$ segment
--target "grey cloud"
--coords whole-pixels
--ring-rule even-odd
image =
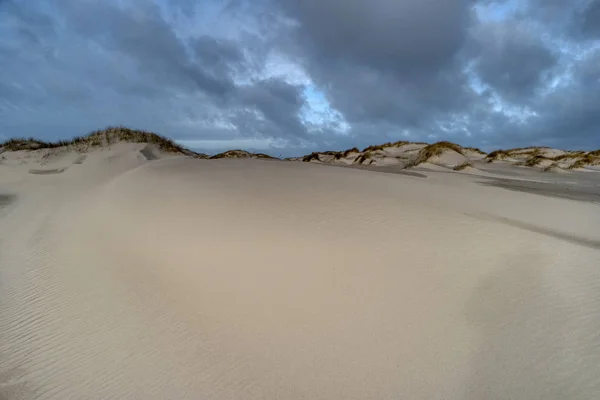
[[[387,0],[366,1],[362,0],[311,0],[303,1],[283,0],[283,5],[289,16],[301,22],[300,32],[306,42],[304,46],[312,46],[319,56],[329,59],[340,59],[389,71],[418,73],[437,70],[451,60],[463,42],[471,16],[469,8],[472,1],[462,0],[405,1]]]
[[[505,22],[501,24],[482,24],[473,32],[479,48],[475,69],[481,80],[490,85],[499,93],[513,100],[517,97],[525,98],[534,94],[552,67],[556,65],[559,57],[542,42],[540,33],[534,31],[525,23],[521,22],[509,23]]]
[[[300,120],[299,115],[301,109],[305,102],[301,86],[293,85],[278,79],[270,79],[257,82],[245,88],[240,89],[240,100],[246,107],[253,106],[260,112],[266,121],[272,125],[270,128],[263,123],[259,124],[263,130],[271,131],[275,128],[280,129],[279,136],[291,136],[302,137],[306,135],[306,129]],[[261,118],[252,118],[260,121]]]
[[[177,37],[172,28],[161,16],[156,6],[148,5],[140,9],[121,9],[117,6],[104,2],[81,2],[77,1],[64,8],[68,22],[75,30],[111,50],[119,52],[122,56],[134,58],[139,69],[155,79],[159,79],[161,83],[176,85],[182,88],[191,88],[194,84],[200,89],[221,96],[233,90],[233,84],[227,76],[214,77],[205,70],[190,62],[187,56],[185,46]]]
[[[600,38],[600,0],[592,0],[582,13],[582,30],[585,35],[592,38]]]

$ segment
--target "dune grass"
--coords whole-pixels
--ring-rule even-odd
[[[382,150],[386,148],[395,147],[400,147],[404,145],[411,143],[407,141],[398,141],[396,142],[389,142],[378,145],[374,145],[366,147],[363,151],[364,152]]]
[[[262,153],[251,153],[247,151],[238,149],[236,150],[230,150],[208,157],[210,159],[238,158],[248,158],[269,159],[278,159],[278,158],[270,156],[266,154]]]
[[[579,159],[567,167],[568,170],[572,170],[576,169],[583,168],[587,165],[586,164],[583,160],[584,159]]]
[[[467,169],[465,168],[473,167],[473,165],[470,161],[466,161],[461,164],[458,165],[453,168],[454,171],[461,171]]]
[[[544,168],[543,167],[543,172],[551,172],[556,169],[561,169],[559,165],[555,162],[548,166]]]
[[[276,160],[279,158],[275,157],[262,153],[255,153],[254,152],[253,157],[260,159],[271,159]]]
[[[319,155],[320,157],[320,153],[316,152],[314,152],[310,154],[303,157],[302,160],[304,162],[310,162],[314,160],[319,161],[321,161]]]
[[[487,162],[490,163],[497,160],[503,160],[509,157],[510,157],[508,152],[504,150],[496,150],[489,153],[486,158]]]
[[[234,158],[247,158],[251,156],[248,152],[241,150],[230,150],[208,157],[211,159]]]
[[[345,150],[342,154],[343,157],[347,157],[352,153],[360,153],[360,150],[357,148],[356,147],[349,149]]]
[[[559,161],[563,160],[576,158],[581,155],[586,154],[584,153],[567,153],[560,155],[550,158],[554,161]]]
[[[356,157],[354,161],[355,164],[362,164],[366,161],[369,160],[372,156],[372,152],[368,151],[367,151],[362,154]]]
[[[567,167],[567,169],[571,170],[576,169],[583,168],[587,166],[595,166],[600,165],[600,155],[596,156],[592,153],[596,153],[595,152],[591,152],[586,154],[585,154],[576,160],[574,163]]]
[[[447,150],[454,151],[462,155],[463,155],[463,148],[456,144],[449,142],[445,141],[441,141],[427,146],[420,150],[418,155],[415,161],[416,165],[429,161],[433,157],[441,155]]]
[[[131,129],[126,127],[118,126],[95,131],[85,136],[79,136],[67,141],[65,140],[53,142],[40,140],[33,138],[16,138],[10,139],[0,144],[0,146],[10,151],[28,150],[49,149],[61,147],[76,147],[81,150],[87,148],[108,145],[118,142],[146,143],[153,144],[163,151],[171,153],[196,154],[174,142],[173,140],[149,131]]]
[[[543,156],[538,154],[531,157],[524,162],[524,165],[530,167],[534,167],[539,165],[540,164],[545,160],[550,160],[550,159]]]
[[[68,141],[47,142],[32,138],[12,138],[0,144],[0,146],[9,151],[30,150],[34,150],[50,148],[55,148],[69,145],[72,142]]]
[[[474,147],[465,147],[464,150],[466,150],[474,152],[481,155],[486,155],[488,154],[478,148]]]

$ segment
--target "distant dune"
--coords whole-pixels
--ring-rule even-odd
[[[600,390],[600,175],[595,168],[598,152],[567,152],[543,148],[518,149],[488,154],[451,143],[394,143],[342,152],[313,153],[300,162],[270,161],[268,156],[237,150],[211,157],[188,150],[151,132],[112,128],[66,142],[48,143],[28,139],[7,141],[0,155],[0,399],[56,400],[163,399],[358,399],[596,399]]]
[[[555,172],[563,170],[588,170],[592,167],[600,167],[600,150],[587,152],[581,151],[569,151],[544,147],[532,147],[493,151],[488,154],[476,148],[464,147],[454,143],[444,141],[431,144],[400,141],[369,146],[361,151],[357,148],[340,151],[332,151],[314,152],[306,156],[286,158],[285,161],[301,161],[346,166],[396,166],[404,168],[440,166],[458,171],[465,169],[460,166],[481,162],[504,162],[515,166],[534,167],[546,172]],[[27,139],[21,138],[8,140],[0,144],[0,154],[5,151],[26,151],[56,149],[74,149],[79,152],[120,142],[146,143],[153,144],[165,152],[186,155],[204,159],[243,158],[279,159],[262,153],[253,153],[243,150],[230,150],[211,156],[189,150],[177,144],[172,140],[150,132],[130,129],[123,127],[112,127],[67,141],[46,142],[33,138]]]
[[[488,154],[476,148],[466,148],[450,142],[440,142],[432,144],[404,142],[397,142],[374,146],[370,146],[361,151],[356,148],[344,151],[315,152],[303,157],[291,159],[309,162],[347,166],[355,165],[372,166],[397,166],[402,168],[427,167],[432,165],[451,169],[458,171],[465,169],[459,167],[468,163],[472,166],[482,162],[501,162],[520,167],[534,167],[544,172],[564,170],[588,170],[592,167],[600,167],[600,150],[588,152],[578,151],[567,151],[542,147],[535,147],[493,151]]]

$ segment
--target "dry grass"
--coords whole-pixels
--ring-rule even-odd
[[[360,153],[360,150],[358,148],[354,147],[355,148],[348,149],[343,152],[343,157],[347,157],[352,153]]]
[[[230,150],[222,153],[217,154],[210,157],[210,159],[235,158],[249,158],[253,155],[243,150]]]
[[[531,154],[536,152],[537,150],[537,154],[540,154],[540,151],[544,149],[548,149],[551,147],[543,146],[527,146],[529,147],[514,148],[505,150],[507,153],[512,154]]]
[[[254,158],[263,159],[271,159],[276,160],[280,158],[275,157],[262,153],[254,153],[253,156]]]
[[[584,161],[583,159],[580,159],[575,162],[567,167],[568,170],[572,170],[576,169],[583,168],[587,165]]]
[[[368,147],[363,150],[363,152],[373,151],[382,150],[386,148],[395,147],[399,147],[411,143],[407,141],[398,141],[396,142],[389,142],[378,145],[373,145]]]
[[[302,160],[304,162],[310,162],[314,160],[319,161],[321,161],[319,157],[321,153],[315,152],[312,153],[303,157]]]
[[[487,153],[484,152],[478,148],[472,147],[467,147],[463,149],[466,150],[474,152],[482,155],[486,155]]]
[[[550,165],[544,168],[543,167],[543,172],[550,172],[554,170],[555,169],[561,169],[557,163],[554,163]]]
[[[50,148],[55,148],[64,146],[68,146],[71,142],[66,141],[50,142],[41,141],[34,138],[12,138],[0,144],[0,146],[9,151],[30,150],[34,150]]]
[[[416,165],[429,161],[432,157],[438,156],[442,154],[448,150],[454,151],[462,155],[463,155],[463,148],[456,144],[449,142],[445,141],[441,141],[427,146],[420,150],[418,156],[415,161]]]
[[[10,151],[27,150],[49,149],[61,147],[75,147],[81,150],[91,147],[97,147],[118,142],[146,143],[153,144],[163,151],[171,153],[179,153],[189,155],[197,154],[179,145],[170,139],[148,131],[132,129],[120,126],[118,127],[109,127],[103,130],[95,131],[85,136],[74,137],[71,141],[46,142],[32,138],[27,139],[19,138],[12,139],[0,144],[0,146]]]
[[[369,151],[367,151],[362,154],[358,156],[357,156],[353,163],[358,164],[362,164],[366,161],[372,157],[372,153]]]
[[[542,156],[542,150],[539,148],[535,148],[527,155],[530,155],[530,157],[534,158]]]
[[[582,154],[585,154],[583,153],[578,153],[580,154],[574,153],[576,154],[570,153],[566,153],[564,154],[550,158],[554,161],[560,161],[562,160],[576,158]]]
[[[509,157],[510,157],[507,151],[501,150],[496,150],[489,153],[486,158],[487,162],[489,163],[493,161],[499,160],[503,160]]]
[[[595,152],[591,152],[584,155],[568,167],[567,168],[571,170],[574,169],[583,168],[587,166],[595,166],[600,165],[600,156],[597,156],[592,153],[596,153]]]
[[[549,160],[549,159],[541,155],[537,154],[538,155],[535,155],[526,160],[523,165],[530,167],[534,167],[539,165],[539,164],[545,160]]]
[[[600,157],[600,149],[596,150],[595,150],[588,153],[587,154],[594,157]]]
[[[461,164],[454,167],[453,170],[456,171],[461,171],[467,168],[472,167],[473,167],[473,164],[471,162],[467,161],[466,161]]]
[[[409,169],[417,166],[418,165],[417,160],[417,158],[411,158],[407,160],[403,167],[405,169]]]

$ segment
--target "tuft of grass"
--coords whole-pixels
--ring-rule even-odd
[[[367,151],[362,154],[356,157],[353,163],[358,164],[363,164],[364,162],[372,157],[372,153],[369,151]]]
[[[454,167],[453,170],[456,171],[461,171],[469,167],[473,167],[473,165],[471,162],[467,161],[466,161],[461,164]]]
[[[503,150],[495,150],[488,154],[486,158],[487,162],[490,163],[497,160],[503,160],[509,157],[509,155],[507,151]]]
[[[543,172],[550,172],[555,169],[560,169],[560,168],[557,163],[554,163],[550,165],[544,168],[543,167]]]
[[[343,157],[347,157],[352,153],[360,153],[360,150],[358,148],[354,147],[355,148],[348,149],[343,152]]]
[[[394,147],[398,147],[411,143],[407,141],[398,141],[396,142],[389,142],[378,145],[374,145],[366,147],[363,151],[364,152],[370,151],[371,152],[379,150],[382,150],[386,148]]]
[[[220,153],[210,157],[210,159],[234,158],[249,158],[253,155],[252,154],[243,150],[231,150]]]
[[[584,159],[580,159],[575,162],[567,167],[568,170],[572,170],[580,168],[584,168],[586,165],[586,163],[582,160]]]
[[[429,161],[433,157],[443,154],[444,151],[449,150],[454,151],[462,155],[463,155],[463,148],[456,144],[449,142],[445,141],[441,141],[427,146],[420,150],[418,155],[415,161],[416,165]]]
[[[542,156],[542,152],[540,148],[535,148],[529,153],[530,157],[534,158]]]
[[[485,155],[488,154],[478,148],[472,147],[467,147],[463,149],[466,150],[467,150],[483,155]]]
[[[276,160],[278,158],[262,153],[255,153],[254,152],[253,157],[260,159],[274,159]]]
[[[596,156],[592,154],[592,152],[584,155],[568,167],[568,169],[573,170],[571,169],[583,168],[586,166],[593,166],[600,165],[600,156]]]
[[[526,160],[523,165],[530,167],[534,167],[539,165],[542,161],[547,160],[549,159],[543,156],[538,154],[538,155],[533,156]]]
[[[12,138],[0,144],[0,146],[9,151],[32,150],[44,149],[60,147],[68,144],[69,143],[64,141],[54,142],[47,142],[35,139],[36,138]]]
[[[600,149],[592,151],[586,154],[590,155],[588,156],[599,157],[600,157]]]
[[[516,148],[505,150],[505,152],[512,156],[516,154],[517,155],[539,155],[541,154],[541,150],[545,149],[549,149],[549,147],[545,146],[530,146],[526,147]]]
[[[320,161],[319,154],[318,152],[314,152],[302,158],[303,163],[304,162],[310,162],[314,160],[319,161]]]
[[[567,159],[575,158],[579,156],[579,154],[576,154],[567,153],[560,155],[550,158],[554,161],[559,161]]]

